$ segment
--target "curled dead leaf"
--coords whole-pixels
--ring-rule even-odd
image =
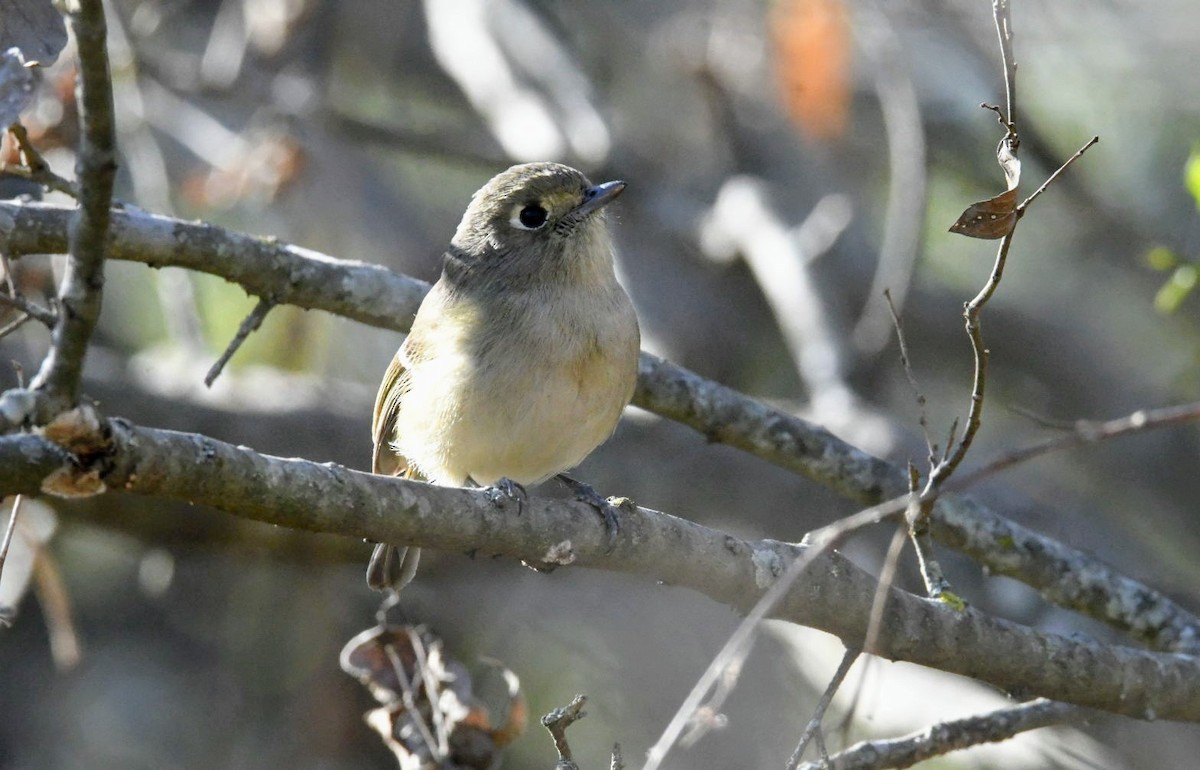
[[[76,455],[87,456],[103,452],[108,446],[108,438],[105,434],[103,422],[95,408],[88,404],[82,404],[74,409],[59,414],[41,429],[42,436]]]
[[[365,684],[382,707],[368,712],[366,719],[393,752],[402,767],[447,766],[482,769],[494,766],[498,750],[523,732],[527,712],[516,675],[500,666],[506,683],[508,702],[504,721],[497,723],[474,690],[471,676],[463,664],[445,654],[441,640],[422,626],[373,627],[351,639],[343,649],[340,658],[342,669]]]

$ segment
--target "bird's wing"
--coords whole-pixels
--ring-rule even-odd
[[[406,475],[408,468],[407,462],[395,452],[391,445],[395,438],[396,423],[404,389],[402,381],[406,372],[404,351],[403,346],[392,359],[383,377],[375,402],[372,424],[373,451],[372,456],[372,473],[387,475]]]

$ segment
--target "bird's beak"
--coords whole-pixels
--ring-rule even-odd
[[[601,208],[619,196],[626,186],[625,181],[610,181],[588,188],[585,192],[583,202],[571,213],[575,219],[583,219]]]

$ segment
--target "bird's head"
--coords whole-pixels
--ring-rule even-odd
[[[556,279],[582,280],[597,272],[611,274],[612,249],[601,210],[624,190],[625,182],[613,181],[594,186],[582,172],[559,163],[541,162],[513,166],[493,178],[474,194],[452,241],[451,258],[472,273],[513,283],[529,280],[550,281]]]

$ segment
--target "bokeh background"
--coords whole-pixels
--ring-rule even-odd
[[[916,396],[903,371],[880,290],[889,288],[898,306],[935,442],[967,407],[971,366],[960,310],[989,272],[996,245],[946,233],[961,209],[1004,188],[993,150],[1002,132],[980,102],[1002,103],[1003,88],[990,2],[831,0],[588,3],[581,0],[114,0],[108,10],[122,154],[118,197],[132,205],[272,237],[431,280],[471,192],[512,162],[552,158],[630,185],[610,216],[620,250],[620,273],[640,312],[646,347],[710,377],[819,421],[864,448],[900,461],[925,457]],[[202,509],[115,495],[35,513],[49,558],[14,627],[0,634],[0,766],[7,768],[391,768],[396,763],[360,719],[373,702],[336,664],[341,644],[372,623],[377,602],[361,581],[369,547],[352,539],[283,531]],[[1014,9],[1024,190],[1030,191],[1093,134],[1102,140],[1038,202],[1021,224],[1002,288],[983,319],[992,365],[986,421],[968,465],[1053,433],[1055,424],[1199,398],[1200,300],[1190,297],[1200,253],[1200,96],[1195,75],[1200,26],[1193,0],[1016,0]],[[110,414],[248,445],[264,452],[368,468],[370,411],[375,387],[400,336],[315,312],[276,308],[211,390],[201,380],[255,300],[215,278],[111,262],[100,329],[88,360],[86,390]],[[569,733],[581,765],[603,767],[614,740],[634,767],[737,621],[733,612],[691,592],[594,570],[536,574],[511,561],[428,554],[403,606],[467,663],[495,657],[519,674],[535,717],[587,692],[590,716]],[[1198,433],[1189,427],[1050,457],[988,481],[975,492],[1011,518],[1095,554],[1200,610]],[[576,474],[602,490],[745,536],[792,540],[855,509],[830,491],[633,409],[616,434]],[[759,641],[725,710],[729,724],[670,756],[669,768],[782,767],[841,651],[829,637],[772,626]],[[1101,717],[1076,729],[1037,732],[1006,756],[980,751],[949,757],[929,767],[1191,767],[1200,745],[1198,728]],[[895,734],[1003,702],[968,682],[878,661],[868,674],[852,735]],[[1045,605],[1032,591],[940,550],[954,587],[977,606],[1043,629],[1115,639],[1104,627]],[[71,173],[75,135],[70,53],[45,75],[24,122],[57,171]],[[505,767],[551,767],[549,738],[534,726],[506,754]],[[0,343],[2,353],[32,371],[49,341],[32,323]],[[83,655],[72,670],[56,669],[47,622],[71,618]],[[845,548],[860,565],[876,570],[891,532],[865,532]],[[16,272],[27,292],[49,287],[54,260],[23,259]],[[37,192],[6,178],[5,195]],[[907,556],[899,581],[918,587]]]

